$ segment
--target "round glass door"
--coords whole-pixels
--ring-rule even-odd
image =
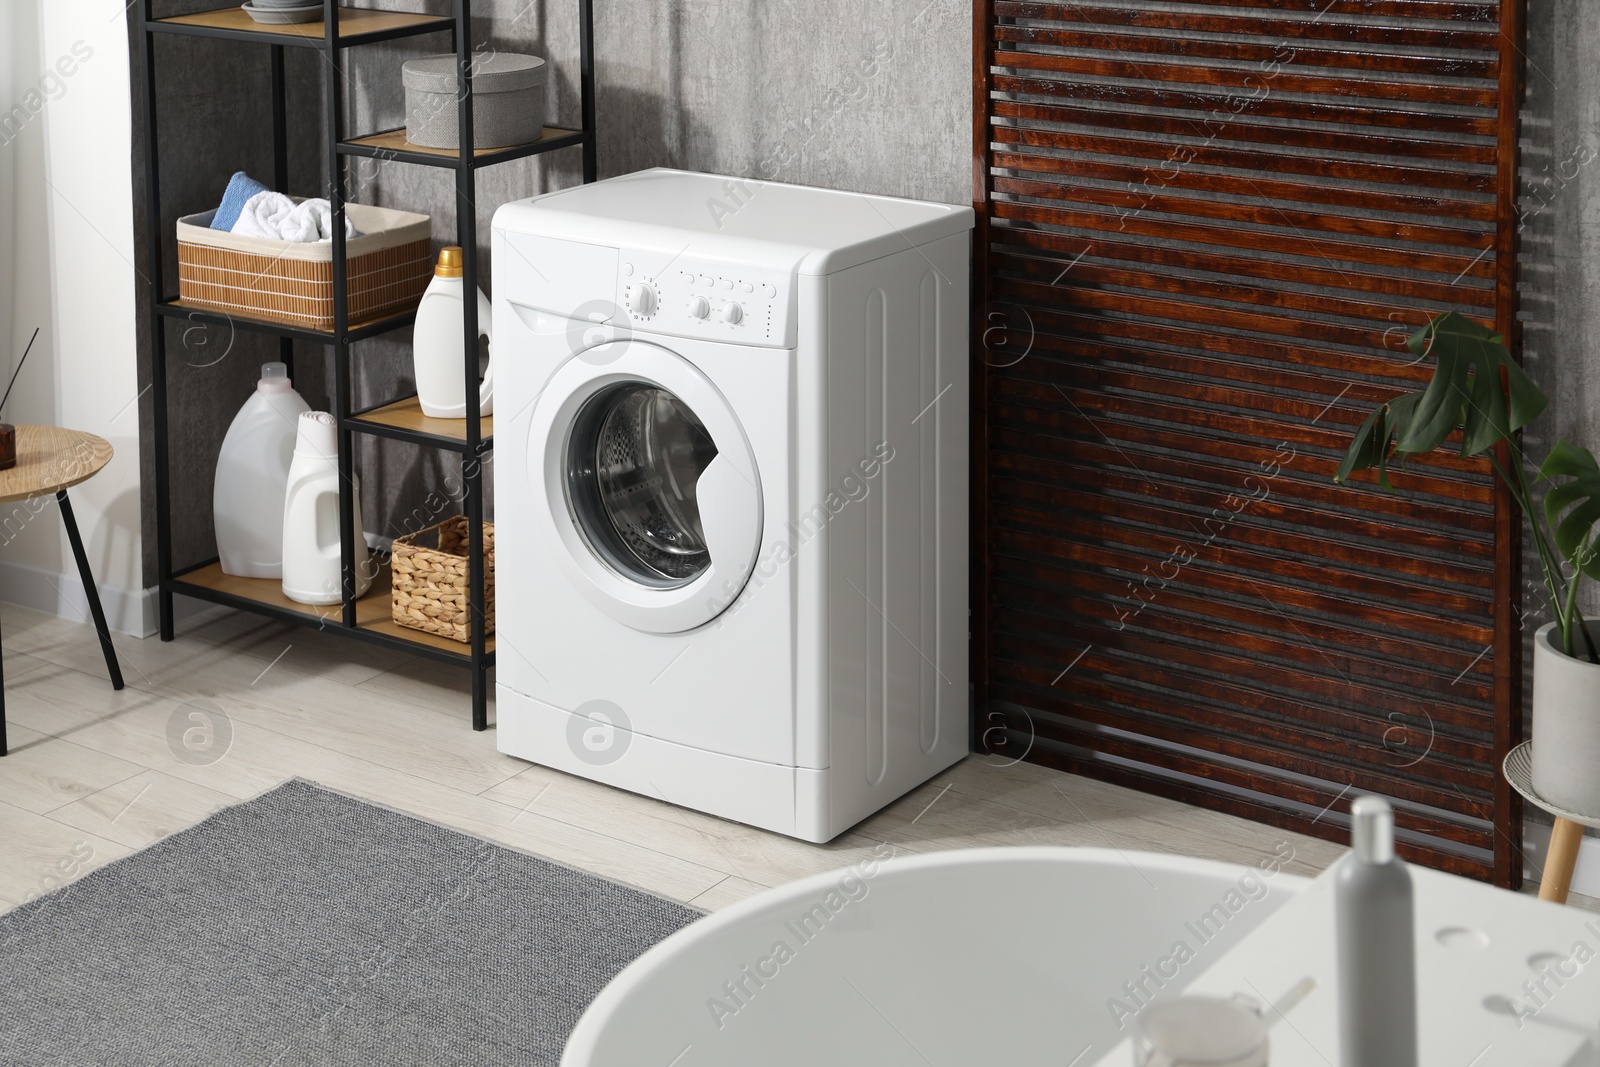
[[[711,562],[697,496],[698,481],[717,454],[716,445],[700,419],[680,398],[659,386],[643,382],[627,382],[606,388],[589,398],[574,419],[566,451],[567,506],[590,549],[615,572],[628,579],[654,588],[673,588],[687,584],[706,571]]]

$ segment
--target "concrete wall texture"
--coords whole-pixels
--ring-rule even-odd
[[[1525,101],[1521,119],[1522,180],[1518,206],[1521,241],[1519,297],[1525,367],[1551,400],[1546,413],[1523,436],[1528,465],[1536,469],[1556,441],[1563,438],[1600,452],[1600,71],[1593,59],[1600,51],[1600,6],[1589,0],[1536,0],[1528,4]],[[1532,633],[1554,616],[1529,539],[1523,539],[1524,709],[1532,708]],[[1600,884],[1600,834],[1590,831],[1574,885],[1589,894]],[[1529,811],[1530,863],[1540,865],[1547,836],[1543,813]],[[1582,600],[1587,615],[1600,615],[1600,589],[1590,582]]]

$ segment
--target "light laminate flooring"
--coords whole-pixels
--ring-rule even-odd
[[[1290,871],[1314,876],[1343,851],[1328,842],[1028,764],[998,765],[971,756],[828,845],[810,845],[535,766],[497,752],[494,731],[470,731],[466,672],[240,613],[214,608],[181,624],[175,642],[115,637],[128,687],[111,691],[93,632],[84,625],[12,606],[0,606],[11,755],[0,760],[0,911],[17,904],[295,776],[712,911],[796,878],[848,865],[883,841],[913,853],[977,846],[1068,845],[1187,854],[1240,863],[1259,863],[1286,840],[1294,851]]]

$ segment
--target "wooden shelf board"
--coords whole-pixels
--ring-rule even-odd
[[[460,157],[460,149],[444,149],[423,146],[408,142],[404,127],[350,139],[346,143],[372,148],[408,152],[453,159]],[[519,148],[526,145],[505,145],[488,147],[475,147],[473,155],[477,158]],[[580,131],[554,127],[544,127],[541,141],[564,137]],[[540,142],[527,142],[533,145]]]
[[[316,606],[302,604],[285,597],[279,580],[246,578],[224,574],[217,562],[178,577],[178,581],[199,586],[327,623],[330,628],[342,629],[342,610],[339,604]],[[470,645],[398,625],[392,621],[389,568],[385,566],[375,575],[368,593],[356,601],[357,628],[380,633],[402,640],[470,657]],[[496,644],[491,634],[486,643],[487,650],[492,652]]]
[[[401,626],[394,622],[391,615],[386,613],[383,617],[369,624],[363,622],[359,628],[384,634],[418,644],[423,644],[459,654],[465,658],[470,657],[471,649],[470,644]],[[495,652],[496,643],[495,636],[492,634],[487,637],[485,645],[487,653]],[[384,603],[388,606],[388,596],[386,592]]]
[[[323,21],[279,25],[258,23],[237,5],[228,7],[156,20],[160,23],[239,32],[257,33],[270,36],[285,36],[319,41],[325,38],[325,29]],[[453,20],[444,16],[341,7],[339,11],[339,35],[342,39],[436,24],[441,29],[448,28]]]
[[[360,415],[358,421],[380,424],[420,433],[425,433],[465,442],[467,420],[433,418],[424,414],[417,398],[414,396]],[[493,436],[493,415],[481,417],[481,437],[486,440]]]

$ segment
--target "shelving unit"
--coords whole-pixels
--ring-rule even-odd
[[[458,106],[459,144],[473,144],[472,50],[470,0],[454,0],[452,16],[438,16],[344,7],[327,0],[322,22],[275,26],[256,23],[236,5],[194,14],[157,18],[150,11],[152,0],[137,0],[145,40],[142,56],[151,292],[152,376],[160,630],[163,641],[174,638],[174,596],[182,595],[356,638],[427,658],[470,666],[472,681],[472,726],[486,729],[487,672],[494,662],[495,642],[485,631],[482,459],[493,447],[493,417],[441,420],[424,416],[414,394],[358,411],[352,409],[351,345],[411,325],[414,311],[353,324],[347,320],[344,162],[352,156],[454,170],[457,205],[469,205],[465,215],[458,211],[456,243],[463,249],[465,290],[470,293],[478,283],[475,174],[486,167],[568,147],[581,147],[584,182],[596,180],[596,156],[592,0],[579,0],[581,129],[548,127],[535,143],[462,152],[411,145],[401,129],[348,137],[342,127],[345,49],[424,34],[448,33],[462,73]],[[285,48],[319,48],[325,55],[327,185],[333,213],[334,329],[314,330],[202,307],[163,294],[163,249],[173,237],[162,228],[159,176],[155,40],[166,33],[258,44],[270,49],[274,123],[274,188],[284,190],[288,182]],[[325,345],[334,351],[334,413],[338,421],[343,595],[339,603],[318,609],[284,598],[280,582],[226,576],[215,559],[173,567],[166,328],[169,318],[230,326],[279,338],[281,360],[293,367],[293,341]],[[367,594],[357,600],[352,453],[356,433],[452,452],[462,457],[463,511],[470,523],[470,603],[475,622],[467,645],[399,626],[391,620],[387,564],[377,573]],[[463,370],[467,397],[478,395],[477,302],[464,300]]]

